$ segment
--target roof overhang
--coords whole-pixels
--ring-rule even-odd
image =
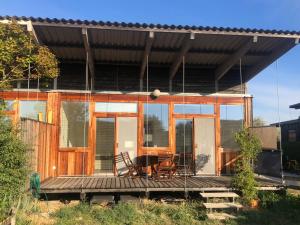
[[[236,28],[181,26],[153,24],[103,22],[74,20],[22,17],[0,17],[0,21],[7,23],[14,19],[22,24],[27,24],[27,29],[29,23],[38,41],[49,47],[61,61],[84,61],[89,58],[89,66],[92,73],[94,69],[94,63],[119,63],[141,65],[140,79],[143,78],[146,62],[150,65],[166,66],[170,68],[170,80],[172,80],[181,64],[183,56],[187,67],[208,67],[214,69],[216,81],[222,79],[230,70],[241,66],[243,73],[243,81],[248,81],[277,59],[299,43],[300,32],[291,31],[263,30]]]
[[[290,105],[289,108],[300,109],[300,103],[296,103],[298,104]]]

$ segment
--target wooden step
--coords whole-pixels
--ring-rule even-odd
[[[233,192],[209,192],[205,193],[200,193],[200,196],[204,198],[236,198],[240,197],[239,195]]]
[[[229,203],[203,203],[204,207],[208,209],[224,209],[233,208],[238,209],[244,207],[240,204],[236,203],[232,203],[228,202]]]

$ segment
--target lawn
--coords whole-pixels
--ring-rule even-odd
[[[113,207],[95,205],[91,207],[87,204],[76,202],[66,205],[57,202],[56,204],[43,202],[38,202],[33,204],[25,210],[21,209],[17,218],[17,224],[46,224],[69,225],[90,225],[94,224],[113,225],[122,225],[124,224],[141,225],[145,224],[150,225],[178,224],[183,225],[187,224],[190,225],[194,224],[205,225],[253,225],[291,225],[300,224],[300,197],[289,194],[283,196],[275,194],[269,194],[265,195],[261,195],[262,208],[254,210],[244,210],[239,213],[236,219],[224,221],[218,221],[208,220],[202,207],[200,201],[194,201],[186,203],[176,204],[168,204],[147,200],[142,203],[137,204],[131,203],[126,203],[118,204]]]

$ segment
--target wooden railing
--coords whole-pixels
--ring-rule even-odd
[[[53,176],[54,170],[57,168],[54,168],[51,162],[53,162],[54,152],[55,147],[54,146],[56,143],[55,138],[55,126],[51,124],[37,121],[32,119],[22,118],[21,121],[21,137],[23,141],[24,141],[28,148],[28,156],[27,156],[29,167],[32,172],[38,172],[40,176],[42,181],[49,177]]]

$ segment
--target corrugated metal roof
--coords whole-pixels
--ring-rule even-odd
[[[149,57],[149,63],[171,65],[177,57],[189,34],[195,32],[195,39],[191,41],[190,48],[186,54],[186,61],[187,65],[203,66],[212,66],[216,67],[232,57],[245,43],[255,36],[258,36],[257,40],[242,58],[242,66],[249,68],[254,67],[258,65],[275,52],[279,52],[264,65],[260,66],[259,70],[254,70],[254,75],[260,70],[268,65],[294,46],[295,40],[299,41],[300,33],[295,31],[251,29],[239,28],[168,25],[156,24],[126,23],[95,21],[40,18],[0,16],[0,20],[6,20],[31,21],[38,37],[41,42],[49,47],[59,58],[69,60],[85,60],[86,57],[84,48],[82,32],[83,27],[88,28],[88,37],[92,52],[95,61],[116,63],[123,62],[127,63],[140,64],[143,59],[146,43],[150,31],[154,31],[154,38]],[[277,50],[285,49],[282,54]],[[249,80],[253,75],[248,73]],[[236,65],[240,64],[238,59]]]
[[[13,16],[0,16],[0,20],[6,20],[4,19],[11,20],[13,19],[18,20],[31,21],[35,23],[56,24],[73,25],[84,26],[82,25],[89,26],[87,25],[95,26],[123,28],[130,28],[145,29],[145,28],[161,30],[166,30],[189,31],[209,31],[230,32],[235,32],[265,34],[275,34],[296,35],[300,35],[300,31],[279,30],[261,29],[240,28],[222,27],[201,26],[181,25],[156,24],[138,23],[113,22],[109,21],[81,20],[68,19],[46,18],[37,17]]]

